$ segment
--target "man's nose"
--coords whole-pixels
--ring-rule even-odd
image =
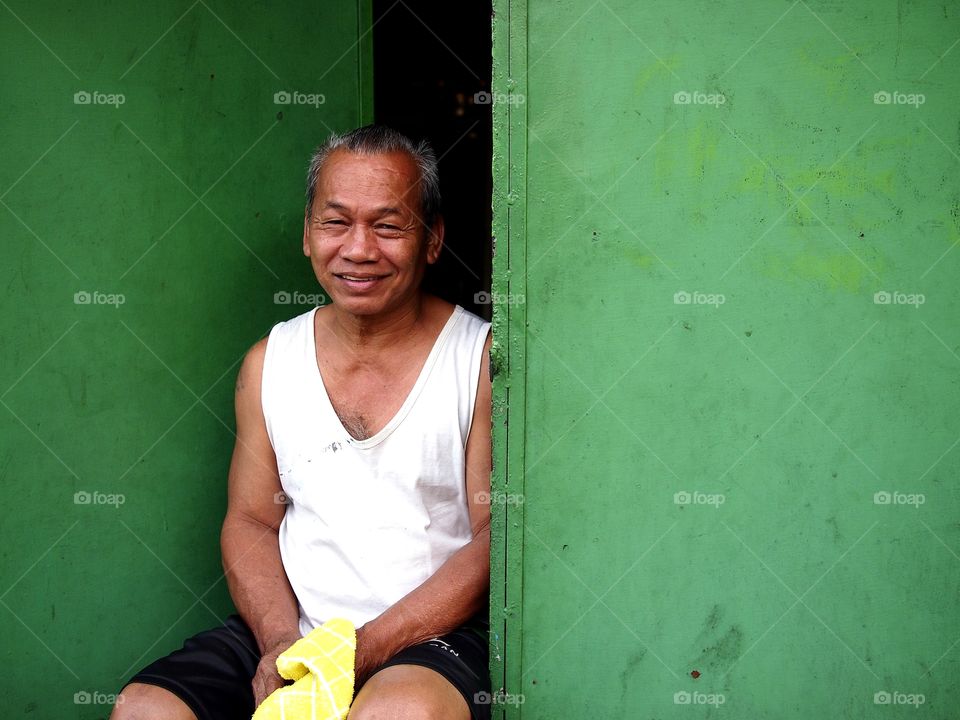
[[[354,262],[373,261],[379,259],[379,247],[376,235],[371,227],[364,224],[356,223],[351,228],[347,237],[344,241],[341,252],[341,256]]]

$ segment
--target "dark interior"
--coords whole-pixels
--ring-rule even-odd
[[[491,7],[484,3],[442,3],[387,0],[373,0],[374,96],[375,122],[391,126],[416,140],[427,138],[432,144],[439,159],[445,226],[445,247],[438,263],[428,269],[424,289],[490,320],[491,305],[476,302],[476,294],[490,289],[491,265],[492,122],[491,105],[473,102],[477,93],[490,90],[491,66]]]

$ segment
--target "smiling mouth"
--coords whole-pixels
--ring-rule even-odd
[[[364,275],[342,274],[333,274],[338,278],[353,283],[371,283],[384,278],[382,276]]]

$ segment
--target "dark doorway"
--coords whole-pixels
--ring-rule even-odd
[[[414,139],[428,138],[439,158],[443,211],[446,225],[445,248],[438,263],[428,269],[424,285],[426,290],[490,320],[491,306],[476,294],[489,292],[491,270],[492,116],[489,95],[491,72],[491,6],[484,3],[441,3],[406,0],[373,0],[374,112],[376,122],[393,127]]]

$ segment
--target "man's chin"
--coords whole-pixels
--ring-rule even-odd
[[[378,295],[372,295],[330,294],[331,302],[340,310],[358,316],[377,316],[389,311],[393,306],[388,299]]]

